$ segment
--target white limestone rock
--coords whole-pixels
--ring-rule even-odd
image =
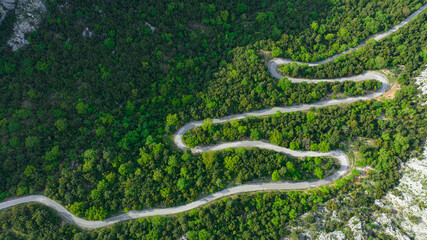
[[[333,231],[335,232],[327,233],[321,233],[317,239],[320,240],[345,240],[346,238],[345,234],[343,232],[339,231]]]
[[[0,5],[8,11],[13,10],[15,7],[15,0],[0,0]]]
[[[156,28],[149,23],[147,22],[144,23],[148,26],[149,26],[152,32],[153,34],[155,30],[155,29]]]
[[[15,0],[0,0],[0,25],[5,18],[7,14],[7,12],[13,10],[15,7]]]
[[[25,34],[29,33],[35,30],[41,21],[43,13],[47,11],[47,10],[42,0],[0,0],[0,15],[1,13],[0,24],[4,18],[8,11],[15,9],[16,19],[13,28],[13,32],[11,37],[8,41],[7,44],[11,47],[13,51],[16,51],[24,46],[29,43],[25,38]]]
[[[425,95],[427,95],[427,69],[421,71],[420,76],[416,77],[416,82],[415,82],[418,86],[422,93],[420,94]],[[422,104],[427,104],[427,101]],[[426,68],[427,66],[427,65],[425,66]]]

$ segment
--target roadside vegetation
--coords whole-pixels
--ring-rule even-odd
[[[292,1],[213,1],[204,3],[188,0],[177,3],[149,1],[71,3],[60,0],[47,3],[49,12],[37,31],[26,36],[31,44],[15,53],[2,44],[0,53],[0,199],[29,194],[41,193],[59,202],[76,215],[90,219],[102,219],[124,211],[160,206],[174,206],[190,202],[204,194],[217,191],[231,184],[263,179],[297,180],[322,178],[338,167],[331,159],[293,158],[260,149],[239,149],[196,155],[177,150],[169,140],[177,129],[188,121],[221,117],[236,113],[275,106],[315,102],[321,99],[367,94],[381,86],[375,81],[312,84],[308,83],[292,84],[287,79],[277,80],[271,78],[261,57],[260,50],[270,50],[272,56],[290,57],[295,60],[310,61],[323,59],[361,42],[367,37],[395,25],[424,4],[419,0],[334,1],[301,0]],[[366,137],[376,144],[358,144],[359,157],[358,166],[370,166],[375,169],[359,185],[351,184],[359,172],[337,181],[334,185],[304,192],[277,192],[246,194],[220,200],[208,206],[175,216],[141,219],[86,233],[70,225],[60,225],[60,219],[46,208],[35,205],[18,206],[0,213],[1,237],[6,238],[91,239],[116,238],[176,239],[186,234],[189,239],[245,239],[254,238],[279,239],[292,232],[286,227],[289,221],[308,211],[314,211],[335,196],[352,196],[355,205],[368,207],[396,184],[399,178],[399,164],[418,152],[426,136],[426,106],[419,105],[412,77],[427,63],[427,14],[423,13],[396,33],[379,42],[372,42],[360,50],[318,67],[286,65],[280,69],[285,75],[299,77],[333,78],[358,74],[365,70],[405,66],[397,80],[401,87],[394,99],[383,101],[369,101],[261,118],[249,119],[224,124],[198,128],[186,135],[186,142],[191,146],[245,138],[262,139],[293,149],[326,151],[341,148],[344,141],[353,141],[357,137]],[[153,32],[145,22],[156,27]]]

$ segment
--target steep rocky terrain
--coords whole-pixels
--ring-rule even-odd
[[[385,232],[399,239],[427,239],[427,147],[426,145],[423,154],[418,158],[414,158],[407,162],[403,169],[403,175],[398,186],[394,190],[389,192],[385,197],[375,203],[380,207],[392,210],[385,213],[379,214],[377,220],[378,224],[383,226]],[[427,69],[421,72],[420,76],[416,78],[416,83],[421,91],[421,97],[425,97],[427,93]]]
[[[296,222],[289,227],[293,232],[290,238],[285,239],[307,239],[330,240],[356,239],[358,240],[369,239],[370,236],[382,236],[384,240],[393,237],[394,239],[405,240],[415,239],[420,240],[427,239],[427,146],[425,146],[423,154],[417,158],[412,158],[402,166],[402,177],[399,184],[384,197],[376,201],[373,207],[365,209],[361,208],[356,208],[330,207],[336,204],[340,204],[350,199],[335,199],[332,204],[326,205],[326,208],[321,208],[316,212],[310,212],[305,214]],[[421,72],[419,76],[415,78],[415,83],[421,91],[420,97],[425,99],[427,92],[427,69]],[[363,173],[369,170],[369,168],[358,168]],[[342,227],[333,228],[339,225]]]
[[[398,239],[427,239],[427,206],[426,202],[427,196],[427,151],[424,151],[424,154],[419,159],[415,158],[406,163],[404,169],[404,173],[399,185],[392,191],[388,193],[386,197],[376,202],[377,205],[383,208],[392,210],[385,213],[378,214],[376,221],[378,224],[383,226],[385,232],[396,237]]]
[[[13,25],[13,32],[10,37],[7,43],[12,49],[14,51],[18,50],[29,43],[25,38],[25,34],[31,32],[35,30],[39,24],[42,18],[42,14],[47,10],[43,1],[41,0],[0,0],[0,24],[5,18],[7,14],[16,14],[16,19]]]

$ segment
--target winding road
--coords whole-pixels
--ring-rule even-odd
[[[349,161],[348,157],[344,152],[337,150],[324,153],[309,151],[295,151],[265,142],[259,141],[235,141],[237,142],[224,143],[211,146],[201,146],[190,149],[192,153],[201,153],[207,151],[215,151],[229,148],[254,147],[271,150],[293,156],[298,157],[332,157],[337,159],[340,165],[340,169],[332,175],[320,180],[293,182],[288,181],[265,183],[249,183],[225,189],[185,205],[175,207],[150,209],[139,211],[132,211],[109,218],[102,221],[90,221],[77,217],[55,201],[47,197],[40,195],[32,195],[13,199],[0,203],[0,210],[8,208],[20,204],[36,202],[43,204],[55,210],[60,215],[80,227],[85,228],[92,229],[109,226],[119,222],[140,218],[159,215],[168,215],[183,212],[194,209],[221,198],[240,193],[271,190],[291,190],[306,189],[320,186],[328,184],[344,176],[349,171]],[[277,112],[291,112],[308,110],[313,107],[317,108],[335,105],[351,103],[356,101],[372,99],[381,96],[389,87],[389,83],[387,77],[377,72],[368,71],[360,75],[349,77],[334,79],[307,79],[289,78],[292,82],[297,83],[305,81],[313,82],[336,81],[360,81],[364,80],[375,79],[382,82],[382,87],[375,92],[367,95],[342,99],[328,100],[321,101],[311,104],[304,104],[292,106],[280,107],[276,107],[268,109],[233,115],[217,119],[212,119],[212,123],[223,123],[235,119],[240,119],[251,116],[266,116],[274,114]],[[344,54],[351,52],[365,45],[367,40],[372,38],[378,41],[383,38],[396,31],[422,12],[427,7],[427,3],[418,10],[412,14],[406,19],[394,27],[387,31],[374,35],[356,47],[321,61],[313,63],[306,63],[312,66],[329,62]],[[183,143],[182,136],[188,131],[196,127],[201,125],[204,121],[193,121],[182,126],[176,133],[174,137],[174,141],[178,148],[183,150],[188,147]],[[277,67],[283,64],[296,62],[295,61],[278,58],[269,61],[268,68],[272,76],[279,79],[283,77],[277,71]]]

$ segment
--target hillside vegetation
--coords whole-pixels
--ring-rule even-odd
[[[205,207],[175,216],[141,219],[90,232],[84,232],[73,226],[60,224],[60,219],[48,209],[37,205],[19,206],[0,212],[1,238],[94,239],[114,238],[131,239],[176,239],[185,234],[190,239],[247,239],[254,238],[279,239],[292,233],[287,225],[303,213],[314,211],[336,196],[351,196],[350,204],[368,208],[399,181],[399,164],[419,152],[426,137],[426,106],[419,104],[413,77],[427,62],[427,16],[425,12],[394,34],[379,42],[371,42],[362,49],[321,66],[285,65],[280,69],[285,75],[299,77],[333,78],[358,74],[365,70],[390,69],[396,76],[401,88],[391,100],[358,102],[352,104],[254,119],[250,118],[221,125],[211,125],[207,119],[269,107],[315,102],[324,99],[366,94],[379,88],[381,83],[373,81],[318,84],[308,83],[291,83],[285,79],[277,81],[271,77],[265,65],[265,51],[272,57],[282,56],[302,61],[314,61],[326,58],[356,45],[371,35],[394,26],[426,2],[419,0],[382,0],[368,1],[334,0],[258,1],[201,1],[185,0],[178,3],[160,1],[82,2],[57,0],[46,3],[48,12],[36,31],[26,35],[29,45],[15,52],[7,45],[0,46],[0,199],[29,194],[41,193],[59,202],[76,215],[95,221],[123,212],[151,207],[180,205],[224,188],[229,184],[273,178],[299,180],[325,177],[334,170],[335,163],[326,158],[312,159],[294,158],[259,149],[242,149],[194,155],[187,151],[180,151],[172,144],[172,134],[189,120],[205,120],[206,126],[190,131],[184,140],[191,146],[248,138],[261,139],[293,149],[329,151],[336,148],[359,153],[354,165],[373,167],[372,171],[356,185],[357,171],[333,185],[303,192],[276,192],[245,194],[221,200]],[[2,27],[0,35],[11,36],[11,28]]]

